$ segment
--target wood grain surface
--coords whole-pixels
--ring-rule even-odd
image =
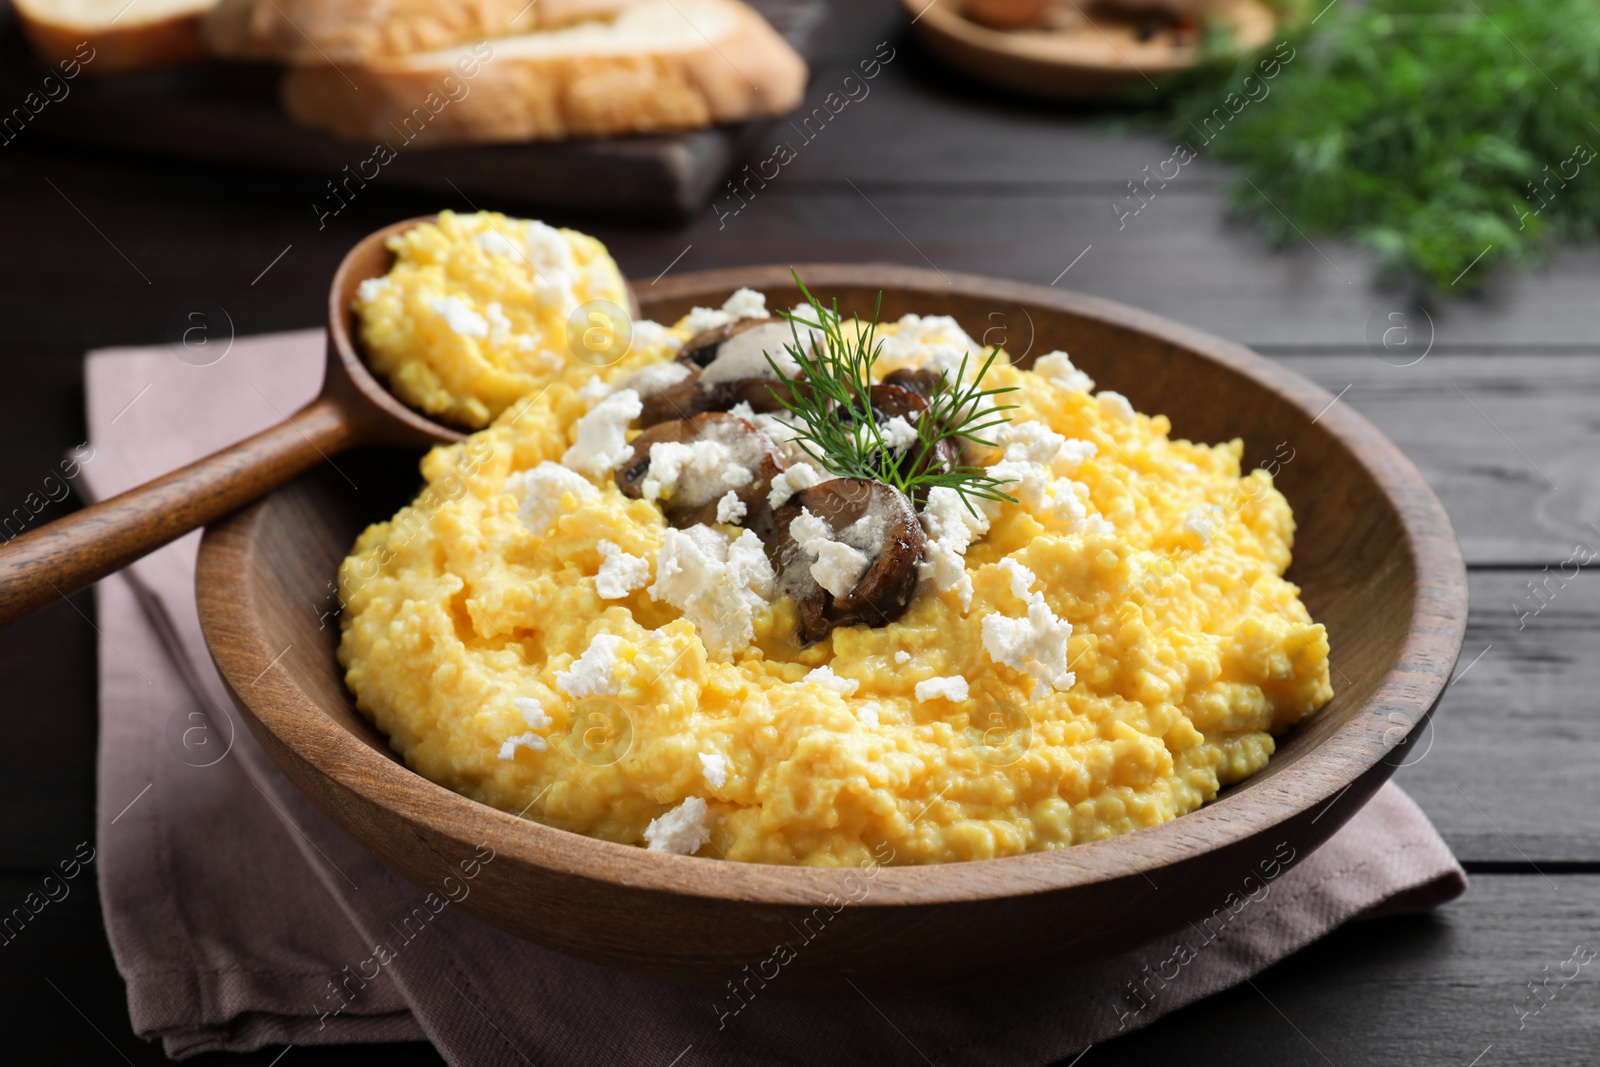
[[[1330,239],[1278,253],[1224,215],[1227,171],[1202,157],[1120,232],[1109,209],[1144,166],[1168,158],[1173,145],[1150,136],[1109,134],[1091,113],[1005,99],[918,55],[891,0],[836,4],[819,30],[809,108],[884,40],[897,50],[865,101],[851,106],[737,216],[656,229],[598,226],[580,214],[545,217],[599,232],[631,277],[792,258],[927,264],[903,233],[945,267],[1047,284],[1092,244],[1059,284],[1144,307],[1258,348],[1335,393],[1358,379],[1371,384],[1343,397],[1399,443],[1441,493],[1472,563],[1469,633],[1458,673],[1494,644],[1442,700],[1435,747],[1395,778],[1418,797],[1473,876],[1468,895],[1431,918],[1354,925],[1230,992],[1090,1051],[1076,1067],[1186,1059],[1207,1048],[1220,1063],[1324,1063],[1307,1038],[1338,1064],[1585,1064],[1593,1058],[1597,989],[1590,974],[1520,1031],[1513,1010],[1534,978],[1596,934],[1588,924],[1600,899],[1600,825],[1594,783],[1600,615],[1589,570],[1522,632],[1502,597],[1561,565],[1594,516],[1594,491],[1581,481],[1569,516],[1536,517],[1541,491],[1503,439],[1447,388],[1453,379],[1535,460],[1600,453],[1600,425],[1585,411],[1582,391],[1600,375],[1600,335],[1592,308],[1600,251],[1563,248],[1538,272],[1496,277],[1482,299],[1431,306],[1436,345],[1418,370],[1448,367],[1452,377],[1391,400],[1389,371],[1365,343],[1369,315],[1392,309],[1395,295],[1370,286],[1365,253]],[[133,155],[119,157],[64,149],[35,134],[53,120],[50,108],[0,154],[10,256],[0,258],[0,340],[11,403],[1,424],[0,504],[9,512],[84,438],[81,356],[87,347],[168,342],[173,311],[199,297],[228,309],[240,335],[315,326],[337,261],[370,228],[467,201],[377,185],[320,232],[311,211],[321,180]],[[0,670],[12,734],[0,754],[0,890],[11,903],[93,830],[95,722],[93,599],[79,594],[0,631]],[[9,1048],[22,1061],[165,1063],[158,1049],[135,1039],[88,884],[0,956]],[[190,1063],[439,1063],[426,1045],[363,1048],[296,1047]],[[1522,407],[1526,428],[1512,430],[1499,405]],[[925,1063],[908,1045],[904,1063]]]

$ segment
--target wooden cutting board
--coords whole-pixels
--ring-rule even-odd
[[[338,181],[369,157],[372,147],[292,124],[278,104],[279,67],[218,62],[197,67],[80,79],[70,82],[70,94],[29,120],[23,135],[73,144],[138,151],[251,168],[312,173]],[[579,210],[596,216],[644,221],[678,219],[700,211],[734,165],[750,151],[773,122],[763,121],[682,133],[598,140],[404,151],[383,167],[382,182],[507,204]],[[0,11],[0,101],[19,102],[52,71],[32,56],[8,10]],[[807,56],[827,7],[823,0],[749,0],[802,56]]]

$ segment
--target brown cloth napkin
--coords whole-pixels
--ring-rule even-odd
[[[193,601],[196,536],[191,534],[99,586],[101,725],[98,771],[98,876],[111,947],[127,986],[133,1028],[177,1059],[212,1050],[253,1050],[267,1045],[430,1040],[451,1064],[766,1064],[959,1062],[1017,1067],[1057,1061],[1244,980],[1351,919],[1434,908],[1465,890],[1465,875],[1421,810],[1390,784],[1325,845],[1230,912],[1117,959],[1021,983],[944,996],[864,998],[845,984],[835,1001],[795,1000],[762,993],[735,1015],[716,991],[683,988],[579,962],[515,939],[450,906],[424,926],[401,926],[426,893],[392,873],[322,816],[271,765],[232,709],[204,646]],[[165,348],[104,350],[88,355],[87,388],[92,454],[81,475],[89,496],[109,496],[266,426],[313,397],[321,381],[322,334],[308,331],[240,340],[217,362],[198,367]]]

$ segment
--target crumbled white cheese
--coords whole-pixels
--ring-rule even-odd
[[[485,318],[459,297],[454,295],[443,297],[433,297],[429,299],[429,308],[444,319],[447,327],[457,335],[479,338],[487,338],[489,333],[489,323]]]
[[[956,591],[961,600],[964,611],[971,605],[972,585],[965,568],[964,554],[975,539],[988,531],[990,524],[989,516],[981,509],[969,509],[957,490],[944,486],[937,486],[930,490],[920,519],[927,537],[923,561],[919,563],[919,576],[924,580],[930,580],[940,592]]]
[[[1078,439],[1069,439],[1050,430],[1048,424],[1040,421],[1015,421],[1005,423],[994,431],[994,440],[1004,451],[1004,460],[1017,463],[1033,463],[1047,468],[1059,475],[1073,474],[1085,461],[1094,457],[1097,451],[1094,443]]]
[[[746,517],[748,510],[747,505],[740,499],[735,491],[731,490],[718,500],[716,519],[718,523],[727,524],[737,524]]]
[[[899,319],[893,333],[884,335],[877,366],[886,372],[907,367],[924,367],[931,370],[947,369],[952,378],[963,354],[977,357],[980,349],[953,319],[947,316],[922,316],[907,314]],[[975,372],[975,359],[968,359],[968,375]]]
[[[690,375],[691,369],[687,364],[674,361],[647,365],[627,377],[619,384],[619,388],[633,389],[641,396],[647,396],[665,389],[682,381]]]
[[[968,698],[969,686],[965,676],[951,676],[930,678],[917,683],[915,687],[915,695],[918,701],[926,702],[937,698],[941,698],[954,702],[961,702]]]
[[[507,479],[506,488],[521,497],[518,515],[535,533],[542,534],[548,531],[561,513],[599,497],[599,492],[591,482],[564,466],[546,460],[536,467]]]
[[[572,287],[578,282],[578,262],[573,257],[573,250],[559,230],[533,219],[523,235],[522,245],[534,276],[534,291],[540,302],[566,310],[579,304]]]
[[[622,637],[609,634],[597,634],[585,652],[565,671],[556,672],[556,684],[574,700],[592,696],[611,696],[618,691],[614,677],[618,650],[622,643]]]
[[[798,430],[791,417],[782,412],[757,414],[750,411],[748,403],[741,402],[730,413],[741,415],[751,421],[781,447],[784,455],[790,464],[810,464],[810,459],[797,442]]]
[[[721,310],[695,306],[682,322],[683,327],[691,338],[708,330],[722,326],[732,321],[732,316]]]
[[[696,797],[689,797],[678,806],[650,822],[643,833],[649,850],[685,855],[692,855],[710,841],[709,810],[706,800]]]
[[[620,389],[608,396],[576,422],[576,441],[562,456],[562,465],[592,477],[601,477],[632,456],[632,449],[626,440],[626,432],[630,424],[643,410],[639,394],[631,389]]]
[[[986,473],[1001,482],[1004,490],[1016,498],[1033,517],[1049,525],[1058,525],[1068,530],[1077,530],[1088,514],[1083,498],[1079,496],[1076,485],[1070,479],[1054,477],[1049,468],[1035,462],[1004,460],[986,469]],[[982,507],[991,514],[998,514],[999,502],[985,500]]]
[[[775,509],[788,502],[795,493],[815,486],[825,479],[814,465],[807,463],[796,463],[772,479],[768,500],[769,507]]]
[[[766,294],[746,288],[740,288],[722,304],[722,310],[735,320],[743,318],[764,318],[769,316],[766,306]]]
[[[866,701],[856,709],[858,717],[863,724],[871,728],[877,728],[880,724],[880,717],[881,705],[875,701]]]
[[[498,758],[503,761],[514,761],[518,747],[523,747],[536,751],[544,751],[547,747],[546,739],[532,732],[528,732],[511,737],[504,741],[498,752]]]
[[[597,547],[603,561],[595,577],[596,592],[602,599],[611,600],[621,599],[634,590],[641,588],[649,583],[651,570],[649,559],[627,553],[617,544],[608,540],[601,540]]]
[[[531,730],[537,730],[549,727],[552,723],[551,717],[545,712],[542,704],[537,698],[527,697],[519,697],[513,699],[512,703],[522,716],[525,722]]]
[[[902,665],[909,662],[912,657],[911,653],[905,650],[900,650],[895,653],[894,658],[895,663]]]
[[[823,665],[812,670],[804,676],[803,681],[813,682],[824,688],[829,689],[844,697],[849,697],[857,691],[860,685],[859,680],[844,678],[837,676],[829,665]]]
[[[720,490],[740,487],[749,483],[753,476],[749,468],[733,461],[730,449],[718,441],[702,438],[688,443],[658,442],[651,445],[649,457],[650,465],[641,485],[643,499],[652,500],[687,493],[697,499],[716,496]]]
[[[597,375],[588,381],[578,390],[578,396],[584,403],[586,411],[592,411],[598,403],[605,399],[613,393],[612,387]]]
[[[1067,353],[1058,350],[1039,357],[1033,365],[1033,371],[1049,380],[1058,386],[1069,391],[1090,392],[1096,387],[1093,379],[1073,365]]]
[[[656,563],[656,580],[649,588],[649,596],[678,608],[696,628],[710,656],[726,660],[735,649],[745,647],[754,640],[754,614],[766,606],[775,576],[759,536],[745,529],[733,543],[711,528],[698,525],[689,531],[667,529]],[[712,540],[724,547],[721,560],[706,550]]]
[[[637,319],[632,324],[632,339],[635,350],[643,352],[661,350],[668,354],[676,353],[682,346],[683,341],[663,325],[648,319]]]
[[[703,777],[707,783],[714,788],[721,788],[726,784],[728,773],[726,757],[719,753],[699,753],[699,759],[701,764]]]
[[[880,428],[880,433],[884,442],[892,451],[903,452],[918,442],[920,436],[916,427],[903,417],[895,415]]]
[[[1008,576],[1010,589],[1013,595],[1022,600],[1027,600],[1036,577],[1030,569],[1013,558],[1008,557],[999,561],[998,568]]]
[[[1129,400],[1123,395],[1114,391],[1107,390],[1097,394],[1097,403],[1099,411],[1102,417],[1122,422],[1132,421],[1135,417],[1135,412]]]
[[[483,251],[490,255],[497,255],[520,258],[522,254],[517,245],[498,230],[491,228],[478,233],[473,240]]]
[[[853,589],[867,569],[871,561],[864,553],[840,541],[833,540],[833,532],[829,524],[802,507],[801,514],[790,523],[790,535],[802,552],[814,560],[809,569],[812,576],[821,587],[836,597],[844,597]]]
[[[379,277],[365,279],[358,285],[358,301],[363,304],[368,304],[374,301],[383,293],[387,291],[390,285],[390,278],[387,274]]]
[[[984,616],[981,627],[983,647],[994,661],[1026,673],[1036,680],[1034,699],[1039,699],[1052,687],[1059,690],[1070,689],[1076,679],[1067,668],[1067,646],[1072,630],[1071,624],[1055,615],[1040,592],[1028,592],[1035,580],[1032,571],[1013,560],[1006,560],[1003,569],[1009,573],[1011,592],[1027,602],[1028,612],[1026,618],[1014,619],[995,612]]]

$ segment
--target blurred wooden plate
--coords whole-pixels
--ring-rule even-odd
[[[1180,43],[1169,29],[1141,41],[1142,16],[1110,9],[1095,0],[1064,0],[1083,15],[1083,25],[1068,29],[996,30],[973,22],[960,13],[965,0],[901,0],[913,19],[912,32],[924,47],[942,61],[978,79],[1028,95],[1064,100],[1099,100],[1126,87],[1189,69],[1197,63],[1201,52],[1198,35],[1189,43]],[[1229,23],[1240,51],[1267,44],[1277,27],[1277,15],[1258,0],[1226,0],[1208,17]]]

